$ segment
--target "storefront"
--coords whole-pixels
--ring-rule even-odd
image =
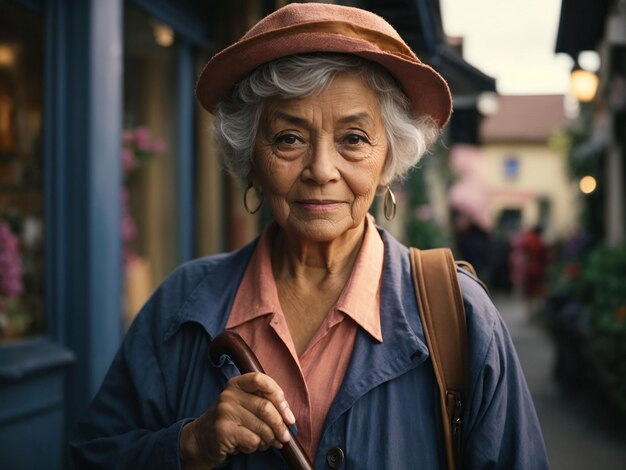
[[[254,221],[241,217],[239,205],[229,203],[240,190],[221,171],[210,134],[210,116],[197,108],[193,92],[194,82],[208,56],[274,6],[273,2],[238,1],[222,7],[216,2],[168,1],[0,0],[0,455],[9,468],[64,468],[66,433],[96,391],[119,344],[125,328],[148,295],[174,267],[184,261],[239,245],[254,232]]]

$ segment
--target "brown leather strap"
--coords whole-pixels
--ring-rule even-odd
[[[444,248],[421,251],[415,248],[410,249],[414,285],[421,319],[440,395],[447,462],[450,470],[461,469],[460,442],[461,434],[461,410],[466,388],[467,360],[467,328],[462,296],[457,276],[455,261],[450,249]]]
[[[462,260],[458,260],[454,263],[456,263],[456,265],[464,269],[477,278],[477,274],[475,269],[469,262]]]

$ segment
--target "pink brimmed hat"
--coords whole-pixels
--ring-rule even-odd
[[[452,107],[450,91],[446,81],[431,67],[422,63],[391,25],[378,15],[361,9],[331,4],[311,3],[293,3],[279,9],[261,20],[238,41],[215,55],[206,65],[201,74],[196,87],[196,97],[206,110],[213,112],[215,105],[230,93],[234,85],[264,63],[290,55],[318,52],[346,53],[362,57],[382,65],[399,81],[411,104],[415,115],[428,114],[438,123],[439,128],[443,127],[449,119]]]

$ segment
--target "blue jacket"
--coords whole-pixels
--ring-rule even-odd
[[[97,395],[84,418],[76,427],[71,442],[73,458],[80,468],[179,468],[178,443],[180,429],[187,422],[203,413],[215,400],[227,379],[237,372],[230,361],[214,367],[208,358],[209,340],[223,330],[236,292],[255,242],[239,251],[196,260],[182,266],[169,277],[146,304],[130,328]],[[342,385],[328,413],[315,462],[316,469],[328,468],[327,455],[331,449],[341,448],[345,454],[342,469],[446,469],[437,389],[418,313],[411,277],[408,249],[381,230],[385,248],[381,308],[382,343],[378,343],[361,330],[357,335],[351,362]],[[470,393],[465,405],[463,424],[463,460],[465,469],[546,469],[548,465],[542,435],[532,401],[509,335],[497,311],[481,287],[469,275],[459,272],[468,322]],[[228,463],[228,468],[271,469],[287,468],[278,451],[271,449],[246,456],[237,454]]]

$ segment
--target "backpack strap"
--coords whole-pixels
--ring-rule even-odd
[[[459,470],[461,466],[461,425],[462,409],[467,387],[467,327],[462,295],[458,279],[454,257],[449,249],[443,248],[421,251],[415,248],[410,248],[413,280],[419,311],[440,395],[447,462],[450,470]]]

